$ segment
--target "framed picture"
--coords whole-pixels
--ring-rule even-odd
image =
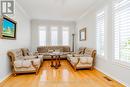
[[[80,30],[79,34],[80,38],[79,36],[80,41],[85,41],[86,39],[86,28],[84,28]]]
[[[17,23],[13,20],[6,16],[3,16],[0,20],[0,38],[3,39],[8,39],[15,40],[16,38],[16,25]]]

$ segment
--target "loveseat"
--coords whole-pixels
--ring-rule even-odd
[[[23,49],[16,49],[8,51],[8,53],[7,53],[9,58],[10,58],[12,68],[13,74],[14,75],[21,73],[34,73],[35,72],[37,74],[42,62],[41,59],[40,55],[39,57],[37,56],[33,56],[25,55],[22,50]]]
[[[39,53],[37,54],[44,55],[44,59],[51,59],[51,57],[52,56],[48,55],[48,53],[53,52],[64,52],[65,53],[70,52],[70,47],[68,46],[41,46],[37,47],[37,51]],[[61,59],[66,59],[68,57],[66,55],[62,55],[61,57],[60,55]]]
[[[72,66],[75,70],[79,69],[83,69],[88,68],[93,69],[94,67],[96,54],[96,50],[92,49],[93,48],[89,48],[81,47],[83,48],[79,48],[78,52],[69,54],[67,55],[67,59]]]

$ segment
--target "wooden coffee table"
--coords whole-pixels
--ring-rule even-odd
[[[51,57],[51,65],[50,66],[55,68],[56,69],[57,69],[61,66],[60,61],[60,56],[64,54],[60,52],[52,52],[54,53],[49,53],[49,54]],[[55,65],[54,63],[55,61]]]

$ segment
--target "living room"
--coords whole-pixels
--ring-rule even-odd
[[[0,0],[0,61],[0,87],[63,87],[120,87],[130,87],[130,34],[130,0],[32,0]],[[12,23],[14,30],[13,37],[9,36],[6,36],[6,33],[4,33],[4,26],[6,22]],[[30,65],[34,69],[32,72],[30,67]],[[19,58],[25,58],[23,59],[17,59]],[[11,8],[7,7],[14,6]],[[10,11],[6,9],[12,10]],[[9,31],[9,29],[6,30]]]

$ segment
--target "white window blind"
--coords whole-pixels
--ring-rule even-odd
[[[65,45],[69,45],[69,28],[67,27],[63,27],[62,34],[62,44]]]
[[[104,23],[105,25],[104,21],[105,23],[104,11],[100,11],[102,12],[98,12],[96,16],[96,32],[97,46],[97,54],[101,56],[104,56],[104,29],[105,27]]]
[[[51,27],[51,45],[58,45],[58,28],[56,27]]]
[[[123,62],[129,62],[130,64],[130,0],[115,0],[117,1],[113,2],[113,9],[114,25],[114,52],[115,56],[114,54],[115,59]]]
[[[39,45],[42,46],[46,45],[46,27],[39,27]]]

